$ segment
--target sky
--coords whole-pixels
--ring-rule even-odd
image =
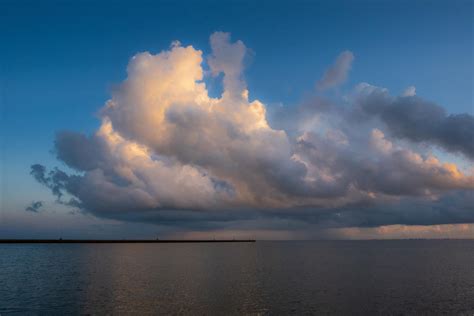
[[[161,238],[252,237],[263,239],[474,238],[474,201],[473,16],[473,1],[40,1],[5,1],[0,2],[1,203],[0,237],[47,238]]]

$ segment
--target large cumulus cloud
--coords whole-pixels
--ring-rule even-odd
[[[243,72],[247,48],[242,41],[232,42],[228,33],[216,32],[210,38],[212,53],[206,60],[201,51],[191,46],[185,47],[176,42],[167,50],[157,54],[139,53],[131,59],[127,69],[127,78],[112,91],[111,97],[100,111],[101,126],[92,136],[63,130],[56,135],[55,146],[56,157],[76,172],[69,174],[56,168],[49,172],[41,165],[32,166],[32,176],[51,190],[59,202],[99,216],[128,220],[156,222],[162,224],[216,228],[249,221],[264,226],[276,218],[285,223],[303,222],[326,226],[374,226],[390,224],[421,224],[474,222],[473,209],[469,197],[474,188],[473,170],[464,170],[455,164],[443,161],[425,148],[431,144],[451,152],[464,154],[468,158],[473,158],[472,135],[473,117],[467,114],[447,115],[442,108],[415,96],[414,91],[402,97],[391,97],[386,90],[365,84],[358,86],[354,93],[343,100],[350,105],[341,106],[321,97],[304,105],[304,115],[296,115],[298,108],[292,107],[283,128],[272,127],[267,118],[267,108],[261,101],[250,100]],[[320,91],[344,82],[353,58],[352,52],[343,52],[318,85]],[[210,97],[206,87],[204,66],[207,62],[212,76],[223,75],[223,94],[219,97]]]

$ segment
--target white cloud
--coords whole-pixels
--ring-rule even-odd
[[[416,95],[416,87],[414,86],[410,86],[406,88],[402,94],[403,97],[411,97]]]
[[[391,142],[386,140],[385,137],[384,133],[378,129],[373,129],[371,133],[371,139],[370,141],[372,146],[377,150],[385,154],[388,154],[392,152],[392,150],[393,146]]]

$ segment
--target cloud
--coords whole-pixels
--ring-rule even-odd
[[[367,117],[376,117],[382,121],[394,137],[409,140],[413,142],[422,143],[434,144],[450,152],[459,153],[470,159],[474,159],[474,117],[468,113],[460,114],[447,114],[445,110],[440,106],[436,104],[415,96],[414,89],[400,97],[393,97],[389,95],[387,90],[365,84],[361,84],[359,88],[360,93],[357,98],[357,109]]]
[[[339,85],[345,82],[352,65],[352,61],[354,60],[354,56],[352,52],[348,51],[344,51],[338,56],[333,65],[330,66],[323,75],[323,77],[318,81],[316,85],[317,89],[321,91],[329,89]]]
[[[462,139],[454,139],[461,133],[447,121],[451,118],[441,108],[416,97],[391,97],[386,90],[366,84],[360,84],[349,100],[351,106],[341,106],[321,97],[305,104],[298,110],[285,112],[286,123],[276,129],[267,119],[267,107],[258,100],[250,100],[243,72],[247,47],[240,41],[232,42],[229,33],[218,32],[210,36],[212,52],[207,59],[212,75],[223,74],[224,90],[220,97],[210,97],[204,81],[203,65],[206,59],[200,50],[174,42],[170,49],[156,54],[146,52],[135,54],[127,68],[127,78],[111,92],[111,96],[99,113],[102,126],[92,135],[64,131],[58,132],[55,141],[56,157],[75,172],[68,173],[56,168],[50,171],[40,164],[32,165],[31,174],[36,180],[50,189],[58,202],[98,216],[126,221],[141,221],[195,231],[206,230],[300,229],[308,231],[324,227],[376,226],[398,224],[429,224],[474,222],[472,206],[469,195],[474,190],[474,177],[471,171],[463,170],[453,163],[446,162],[416,145],[421,141],[434,144],[451,151],[469,152],[469,145]],[[321,85],[326,89],[344,81],[353,58],[351,52],[343,52],[322,79]],[[419,110],[427,115],[428,127],[416,127]],[[409,139],[413,144],[403,144],[402,139]]]
[[[416,95],[416,87],[412,86],[410,86],[406,88],[402,94],[403,97],[411,97]]]
[[[103,164],[109,159],[103,155],[107,155],[107,150],[105,142],[101,138],[94,135],[89,137],[83,134],[67,131],[61,131],[56,134],[55,145],[55,151],[57,159],[66,163],[70,167],[76,170],[83,171],[93,170],[99,167],[104,167]],[[39,165],[35,168],[41,168]]]
[[[25,208],[25,211],[33,212],[35,213],[39,212],[39,211],[42,207],[43,206],[43,202],[41,201],[33,201],[30,205]]]
[[[45,166],[39,164],[35,164],[31,166],[30,173],[37,181],[45,186],[50,189],[52,194],[56,197],[57,202],[65,205],[79,208],[83,208],[82,203],[75,198],[70,198],[69,201],[64,201],[63,197],[65,192],[75,196],[75,189],[78,185],[81,178],[80,176],[71,176],[62,171],[57,168],[48,172],[47,171]]]
[[[244,82],[242,77],[244,59],[247,53],[247,48],[240,40],[233,43],[230,42],[230,34],[223,32],[214,32],[210,38],[210,42],[212,50],[212,54],[208,59],[208,63],[213,75],[216,76],[222,72],[224,75],[224,93],[235,93],[239,94],[243,93],[246,88],[245,82]]]
[[[418,225],[414,226],[402,225],[395,225],[383,226],[375,228],[346,228],[334,230],[331,232],[339,238],[350,239],[398,239],[417,238],[417,239],[442,238],[470,239],[474,234],[474,225],[470,224],[447,224],[443,225],[438,225],[422,226]]]

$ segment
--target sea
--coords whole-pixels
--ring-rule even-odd
[[[0,244],[0,316],[14,314],[23,315],[474,315],[474,240],[394,240],[390,241],[258,241],[254,243],[190,243],[168,244]]]

